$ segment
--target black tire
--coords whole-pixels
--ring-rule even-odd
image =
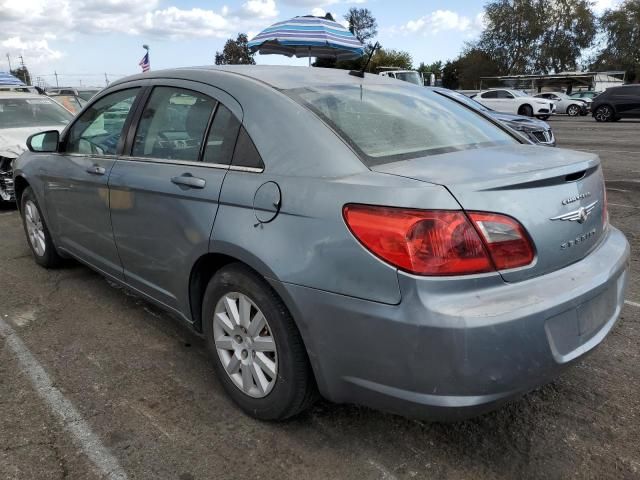
[[[544,121],[548,120],[550,117],[550,115],[541,115],[543,116],[538,116],[537,118]]]
[[[216,374],[228,394],[245,413],[260,420],[281,420],[294,416],[309,407],[317,397],[317,389],[304,344],[299,332],[288,310],[278,295],[262,277],[243,264],[233,263],[221,268],[210,281],[206,290],[203,302],[203,331]],[[269,393],[261,398],[254,398],[243,392],[233,381],[225,369],[215,345],[213,321],[217,302],[230,292],[236,292],[246,295],[264,314],[277,349],[277,371],[275,383]]]
[[[614,113],[612,108],[608,105],[601,105],[595,110],[593,115],[597,122],[608,122],[614,120]]]
[[[567,114],[572,117],[574,117],[580,115],[581,111],[581,109],[578,105],[572,104],[567,108]]]
[[[623,117],[615,116],[617,117],[613,117],[611,121],[616,122],[620,121],[622,118]]]
[[[533,117],[533,109],[530,105],[526,104],[520,107],[517,114],[529,117]]]
[[[53,242],[41,210],[34,193],[31,187],[27,187],[22,194],[20,205],[20,210],[22,218],[23,226],[29,247],[36,263],[45,268],[56,268],[61,266],[64,262],[63,258],[59,255]],[[27,225],[27,207],[36,209],[42,226],[44,250],[41,254],[37,252],[32,243]]]

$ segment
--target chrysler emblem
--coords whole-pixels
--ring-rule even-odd
[[[585,222],[598,203],[597,199],[596,201],[586,206],[580,208],[576,210],[551,218],[551,220],[576,221],[581,224]]]

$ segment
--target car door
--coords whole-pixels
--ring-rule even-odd
[[[615,101],[616,103],[616,109],[618,113],[627,116],[640,116],[640,86],[627,86],[617,89]]]
[[[191,268],[199,257],[208,252],[208,244],[218,207],[218,200],[222,183],[229,166],[240,125],[242,112],[236,101],[223,91],[194,82],[167,80],[155,84],[147,94],[144,107],[139,109],[131,135],[127,142],[128,157],[119,159],[113,169],[109,182],[112,222],[115,239],[124,269],[125,280],[132,287],[178,312],[187,312],[189,307],[188,288]]]
[[[497,111],[503,112],[517,114],[519,107],[518,102],[514,102],[514,96],[509,92],[505,90],[496,90],[497,97],[496,101],[498,105]]]
[[[47,173],[45,179],[45,198],[54,229],[61,248],[106,274],[122,279],[123,272],[114,241],[110,218],[108,187],[109,174],[124,143],[124,134],[137,97],[141,90],[139,85],[125,88],[100,97],[66,130],[55,164]]]
[[[497,111],[502,111],[499,104],[498,99],[498,94],[496,90],[492,90],[483,93],[480,95],[480,99],[481,103],[490,108]]]

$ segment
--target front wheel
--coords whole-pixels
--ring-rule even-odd
[[[316,396],[316,387],[303,341],[291,316],[282,301],[269,285],[256,273],[242,264],[231,264],[222,268],[213,276],[206,290],[203,305],[203,330],[209,351],[218,377],[226,391],[244,412],[261,420],[280,420],[293,416],[310,406]]]
[[[602,105],[595,110],[594,117],[598,122],[607,122],[612,120],[614,115],[613,116],[613,111],[611,107],[607,105]]]
[[[579,115],[581,111],[580,107],[574,104],[571,104],[567,109],[567,114],[572,117],[577,116]]]
[[[25,232],[35,261],[40,265],[46,268],[54,268],[59,266],[64,262],[57,252],[35,196],[31,187],[27,187],[24,191],[21,198],[21,213]]]
[[[533,108],[529,105],[524,105],[522,106],[521,106],[518,112],[519,115],[521,115],[529,117],[533,117]]]

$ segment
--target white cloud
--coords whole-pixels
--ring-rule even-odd
[[[283,3],[290,6],[301,7],[316,8],[335,4],[340,2],[340,0],[282,0],[282,4]],[[362,3],[358,0],[350,3]]]
[[[274,0],[250,0],[243,5],[243,11],[249,15],[256,15],[260,18],[272,18],[278,16],[278,11]]]
[[[315,16],[322,17],[323,17],[326,15],[326,11],[322,8],[318,7],[311,9],[311,14]]]
[[[415,20],[410,20],[400,28],[406,33],[412,33],[435,34],[445,31],[455,31],[468,33],[482,29],[484,22],[484,16],[481,12],[475,18],[471,18],[450,10],[437,10]]]
[[[53,60],[59,59],[64,55],[60,51],[52,49],[49,45],[47,39],[31,41],[25,41],[20,37],[11,37],[0,42],[0,46],[8,52],[21,52],[28,51],[30,63],[38,65]]]

